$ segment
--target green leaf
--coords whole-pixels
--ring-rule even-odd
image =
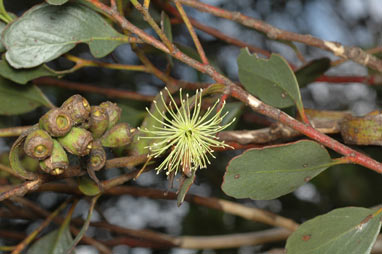
[[[168,16],[164,11],[162,11],[161,16],[161,26],[162,30],[166,36],[168,38],[170,42],[173,42],[172,30],[170,18]],[[172,58],[173,57],[168,54],[167,53],[166,57],[169,64],[171,67],[175,64],[174,63]]]
[[[237,60],[239,71],[239,79],[243,86],[252,94],[257,96],[264,102],[275,107],[284,108],[291,106],[295,104],[299,110],[303,108],[299,87],[295,75],[284,58],[276,54],[272,54],[269,59],[258,58],[256,55],[251,55],[248,49],[242,49]]]
[[[40,253],[49,254],[66,254],[65,250],[73,243],[73,239],[69,230],[69,228],[67,224],[64,228],[62,228],[55,230],[44,236],[34,243],[28,251],[27,254],[42,254]],[[75,252],[70,252],[73,253]]]
[[[74,3],[68,3],[62,6],[57,6],[46,4],[38,5],[28,11],[4,30],[2,40],[7,49],[6,58],[10,65],[16,68],[31,68],[52,60],[69,51],[79,43],[88,43],[91,53],[96,57],[102,57],[113,51],[118,45],[122,44],[127,37],[117,32],[97,13],[88,7]]]
[[[19,84],[25,84],[31,80],[41,77],[52,76],[59,76],[61,73],[56,72],[45,65],[42,65],[34,68],[26,69],[15,69],[10,66],[4,58],[0,62],[0,75]]]
[[[139,110],[126,102],[127,103],[118,103],[118,105],[122,110],[122,112],[120,122],[128,122],[131,127],[135,127],[139,125],[139,124],[144,118],[145,117],[147,112],[143,110]]]
[[[377,211],[369,209],[356,207],[343,208],[336,209],[324,215],[316,217],[304,223],[288,238],[286,246],[287,254],[324,254],[328,253],[345,254],[369,254],[381,227],[381,210]]]
[[[94,196],[100,193],[100,191],[97,184],[87,176],[84,176],[79,178],[78,187],[81,192],[86,195],[90,196]]]
[[[242,154],[232,159],[227,167],[222,186],[222,190],[228,195],[237,198],[249,198],[259,200],[265,200],[274,199],[286,194],[290,193],[322,172],[330,166],[339,162],[332,161],[326,149],[319,144],[315,142],[307,140],[304,140],[293,143],[280,145],[257,149],[251,149],[247,150]]]
[[[298,69],[295,73],[300,88],[304,87],[326,72],[330,67],[330,59],[328,58],[320,58],[312,61],[302,67],[302,68]]]
[[[69,1],[67,0],[46,0],[46,2],[52,5],[62,5],[66,3],[67,2]]]
[[[196,177],[196,171],[193,171],[191,176],[189,177],[184,176],[186,175],[181,176],[185,179],[182,179],[182,181],[178,191],[177,198],[177,206],[180,207],[184,201],[185,197],[187,194],[190,188],[194,182]]]
[[[148,153],[148,148],[145,148],[148,146],[152,143],[156,141],[152,139],[142,139],[138,140],[138,136],[147,136],[150,134],[146,133],[140,133],[139,135],[135,135],[133,143],[131,145],[134,150],[139,154],[143,154]],[[158,102],[156,103],[152,103],[149,110],[157,119],[162,120],[164,120],[163,119],[160,114],[156,108],[157,107],[160,111],[164,111],[165,110],[165,106],[162,101],[160,92],[155,96],[154,101]],[[157,123],[157,121],[149,114],[147,114],[142,123],[141,126],[142,129],[147,128],[148,130],[152,130],[156,129],[154,127]],[[163,88],[161,92],[163,95],[163,97],[165,101],[169,99],[168,92],[164,89]]]
[[[34,86],[26,86],[22,87],[14,85],[9,81],[0,77],[0,115],[15,115],[25,113],[31,111],[40,106],[46,106],[50,108],[53,107],[52,103],[48,100],[38,87]]]

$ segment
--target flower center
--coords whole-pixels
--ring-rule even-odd
[[[187,138],[191,138],[193,133],[192,130],[189,129],[185,131],[185,135]]]

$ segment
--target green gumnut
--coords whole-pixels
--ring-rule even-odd
[[[56,175],[62,174],[63,173],[65,169],[67,169],[69,165],[69,161],[66,153],[64,149],[57,140],[53,140],[54,145],[53,150],[51,156],[44,160],[40,162],[40,168],[45,172],[49,174]]]
[[[118,105],[109,101],[108,101],[101,103],[100,106],[105,109],[109,117],[109,122],[108,129],[109,129],[116,125],[119,120],[120,120],[121,114],[122,109],[121,108],[117,106]]]
[[[56,137],[60,137],[66,135],[71,129],[73,124],[71,119],[69,115],[64,111],[58,108],[57,108],[49,110],[49,111],[44,115],[40,118],[39,123],[40,128],[41,128],[47,131],[51,136]]]
[[[73,127],[69,133],[66,136],[58,138],[59,143],[69,152],[75,155],[82,156],[88,155],[92,147],[93,138],[91,133],[88,131],[82,128],[78,127]]]
[[[62,104],[60,108],[64,111],[68,113],[74,124],[75,125],[84,122],[88,119],[90,114],[91,108],[87,100],[80,95],[76,94],[78,95],[74,95],[69,98]]]
[[[27,155],[33,158],[40,160],[42,160],[50,156],[52,152],[53,148],[53,141],[51,137],[46,131],[39,129],[37,129],[28,134],[24,143],[24,150]]]
[[[106,153],[104,149],[99,141],[95,141],[94,143],[93,141],[93,146],[90,152],[88,161],[87,166],[87,168],[93,171],[97,171],[101,169],[105,165],[106,161]]]
[[[32,172],[36,171],[39,167],[39,160],[33,158],[28,156],[25,156],[21,161],[22,166],[29,171],[33,171]],[[53,154],[53,149],[52,152]]]
[[[101,144],[105,147],[117,147],[127,145],[131,143],[132,137],[133,131],[132,131],[127,123],[119,123],[110,129],[100,138]]]
[[[104,134],[107,129],[109,125],[109,117],[107,111],[103,108],[99,106],[92,106],[91,108],[91,112],[89,122],[89,129],[92,133],[93,137],[96,139],[100,137]]]

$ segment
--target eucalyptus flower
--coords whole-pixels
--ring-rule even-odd
[[[216,158],[213,154],[213,148],[224,147],[231,147],[217,138],[216,134],[230,125],[235,119],[229,123],[224,125],[220,125],[223,119],[228,112],[221,114],[225,101],[220,110],[215,111],[219,101],[218,99],[213,106],[208,108],[204,114],[202,114],[202,89],[196,91],[195,96],[191,99],[187,93],[185,100],[182,96],[182,90],[180,90],[180,105],[178,106],[166,87],[169,98],[168,106],[161,91],[160,95],[161,101],[163,104],[165,111],[160,110],[156,101],[153,101],[158,117],[146,109],[153,119],[155,119],[158,125],[153,126],[153,130],[143,129],[139,129],[141,133],[149,134],[138,138],[154,139],[152,145],[145,147],[149,149],[151,158],[156,158],[170,151],[168,155],[156,169],[158,173],[162,170],[167,170],[167,175],[175,171],[175,175],[180,168],[186,175],[188,175],[200,168],[206,168],[210,163],[209,156]]]

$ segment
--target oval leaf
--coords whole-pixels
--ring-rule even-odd
[[[72,49],[77,43],[85,43],[89,44],[91,53],[96,57],[102,57],[108,54],[112,51],[119,45],[123,43],[121,40],[127,37],[115,31],[101,16],[91,9],[85,6],[74,3],[69,3],[63,6],[57,6],[46,4],[39,5],[31,9],[4,30],[2,40],[7,50],[6,57],[10,65],[16,68],[31,68],[52,60]]]
[[[364,208],[352,207],[344,208],[336,209],[324,215],[316,217],[304,223],[288,238],[286,246],[287,254],[322,254],[326,253],[347,254],[369,254],[381,227],[381,210],[377,211]]]
[[[9,81],[0,77],[0,115],[13,115],[25,113],[33,110],[38,107],[43,105],[49,107],[49,108],[53,107],[52,103],[48,100],[38,87],[34,86],[27,86],[23,87],[17,86],[13,84]]]
[[[298,84],[295,75],[284,58],[276,54],[272,54],[269,59],[258,58],[256,55],[252,55],[247,49],[242,49],[237,60],[239,71],[239,79],[242,84],[250,93],[255,95],[268,104],[279,108],[283,108],[291,106],[295,104],[299,109],[303,108]]]
[[[249,149],[242,154],[232,159],[227,167],[222,186],[222,190],[228,195],[237,198],[250,198],[258,200],[267,200],[276,198],[289,193],[293,191],[325,170],[333,163],[326,149],[319,144],[315,142],[307,140],[303,140],[295,143],[258,149]]]

